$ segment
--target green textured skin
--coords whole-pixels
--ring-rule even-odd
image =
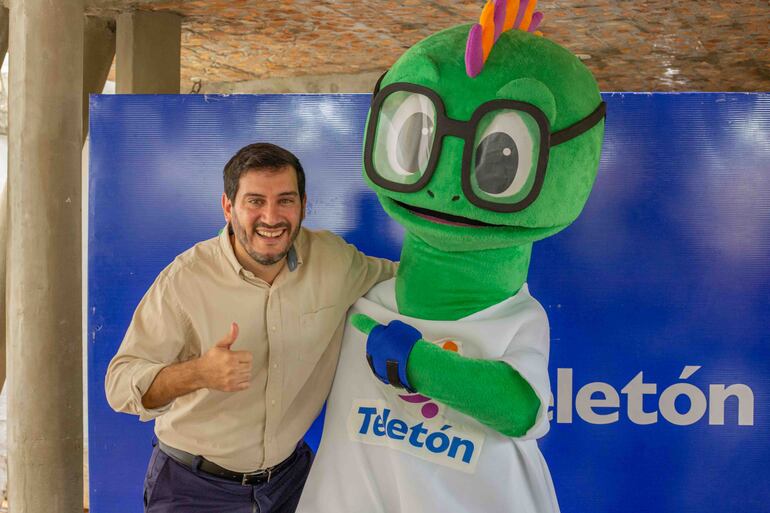
[[[593,185],[599,161],[604,128],[603,121],[576,138],[551,148],[544,184],[538,198],[524,210],[512,213],[493,212],[473,205],[463,194],[460,180],[464,141],[451,136],[445,138],[436,170],[428,184],[417,192],[394,192],[378,186],[365,177],[388,215],[405,227],[406,233],[396,283],[396,299],[400,314],[431,320],[456,320],[482,310],[515,295],[527,279],[532,243],[557,233],[574,221],[582,210]],[[542,37],[515,30],[501,34],[480,74],[474,78],[466,76],[464,54],[470,24],[436,33],[406,51],[384,77],[381,87],[401,81],[428,87],[441,95],[449,117],[467,121],[478,106],[493,99],[512,99],[537,105],[549,119],[552,133],[569,126],[591,114],[601,101],[598,87],[590,71],[569,51]],[[421,394],[434,398],[508,436],[522,436],[534,423],[541,404],[530,385],[505,362],[472,359],[445,351],[426,341],[418,341],[409,357],[407,371],[410,384]],[[441,224],[416,216],[394,201],[497,225],[488,227],[466,227]],[[354,315],[353,324],[367,334],[374,322]]]

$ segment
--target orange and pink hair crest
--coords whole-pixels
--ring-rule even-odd
[[[516,29],[542,35],[537,29],[543,18],[543,12],[534,12],[538,0],[488,0],[483,9],[478,23],[472,26],[467,41],[465,59],[467,75],[472,78],[477,76],[482,70],[492,48],[502,33],[512,29]]]

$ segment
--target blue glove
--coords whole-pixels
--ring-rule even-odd
[[[403,388],[412,393],[416,392],[409,383],[407,376],[407,364],[409,356],[416,342],[422,338],[422,334],[415,328],[398,320],[393,320],[386,326],[378,325],[373,328],[368,335],[366,348],[367,360],[372,371],[383,383],[392,385],[397,388]]]

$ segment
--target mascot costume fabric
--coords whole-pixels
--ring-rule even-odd
[[[303,513],[351,512],[557,512],[558,505],[550,474],[535,440],[547,433],[550,387],[548,375],[549,331],[545,310],[529,295],[526,280],[533,242],[555,234],[575,220],[587,200],[597,172],[603,136],[605,107],[593,76],[575,56],[535,31],[542,18],[533,1],[499,0],[485,5],[479,24],[454,27],[431,36],[409,49],[377,83],[368,120],[364,156],[365,177],[387,213],[406,229],[397,278],[377,286],[353,306],[344,338],[337,372],[328,403],[322,440],[298,510]]]

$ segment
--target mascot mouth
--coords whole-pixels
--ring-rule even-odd
[[[498,227],[503,225],[496,225],[483,222],[477,220],[436,211],[410,205],[394,200],[399,206],[424,219],[440,224],[455,226],[470,227]]]

